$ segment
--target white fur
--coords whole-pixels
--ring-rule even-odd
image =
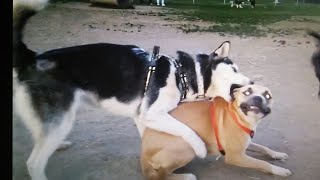
[[[265,154],[274,159],[278,159],[282,161],[286,160],[288,157],[288,155],[286,153],[280,152],[275,151],[269,148],[253,142],[251,142],[249,147],[248,148],[248,149],[253,151],[258,152]]]
[[[113,98],[107,99],[104,100],[100,102],[101,107],[102,107],[109,112],[112,113],[116,115],[123,116],[132,117],[136,116],[138,111],[138,107],[142,99],[138,98],[129,102],[124,103],[119,101],[114,97]]]
[[[19,83],[16,79],[15,77],[13,80],[14,81],[13,88],[13,109],[18,116],[23,122],[25,125],[30,131],[34,140],[38,140],[43,134],[42,129],[42,124],[39,117],[38,116],[35,112],[33,107],[31,103],[30,97],[28,91],[24,85]]]
[[[204,85],[203,81],[204,83],[203,77],[201,73],[201,67],[199,62],[197,61],[195,61],[195,69],[197,77],[198,93],[199,95],[203,95],[204,93]]]
[[[227,57],[229,53],[231,44],[229,43],[231,42],[224,42],[219,48],[215,50],[215,52],[218,56],[216,57]]]
[[[282,176],[283,177],[287,177],[293,174],[292,173],[290,170],[280,167],[273,165],[272,166],[272,173],[276,175]]]
[[[29,173],[33,180],[46,180],[45,172],[45,168],[49,158],[58,148],[62,144],[64,139],[68,135],[72,128],[75,118],[75,113],[79,106],[83,92],[77,91],[75,94],[74,101],[68,112],[66,112],[63,116],[60,124],[55,124],[55,122],[51,123],[52,129],[49,125],[49,129],[45,136],[41,136],[40,138],[35,141],[35,144],[31,154],[27,162],[28,169]]]
[[[212,85],[209,88],[206,93],[206,96],[214,97],[219,96],[223,98],[227,101],[228,101],[232,100],[229,94],[231,85],[233,85],[230,83],[239,84],[249,84],[250,80],[249,78],[238,72],[236,73],[234,72],[232,67],[234,67],[234,66],[223,63],[221,63],[217,66],[216,70],[212,71],[212,76],[211,81]]]
[[[35,9],[33,10],[38,11],[44,8],[48,1],[49,0],[13,0],[13,10],[15,10],[18,6],[22,5],[20,6],[25,6],[25,8]]]
[[[189,143],[195,152],[198,157],[204,158],[207,152],[206,147],[204,143],[198,135],[187,126],[174,118],[167,113],[175,108],[180,99],[180,91],[176,87],[175,74],[174,76],[175,68],[171,65],[170,73],[167,80],[167,85],[159,90],[159,95],[157,99],[145,113],[142,113],[140,119],[146,127],[177,136],[182,137],[185,141]]]
[[[164,6],[165,6],[165,0],[161,0],[161,5]],[[157,0],[157,5],[160,5],[160,0]]]
[[[190,173],[178,174],[173,173],[171,174],[167,177],[167,180],[197,180],[196,176]]]

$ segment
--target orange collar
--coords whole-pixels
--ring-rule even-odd
[[[211,116],[212,126],[214,130],[215,135],[218,147],[218,149],[222,155],[225,155],[225,151],[223,149],[219,139],[219,130],[216,122],[215,113],[215,106],[213,102],[211,105],[210,112],[211,110]],[[254,131],[241,124],[240,124],[239,120],[233,111],[229,110],[232,108],[230,107],[228,107],[228,110],[233,119],[240,128],[244,131],[245,131],[252,139],[255,133]],[[231,105],[230,103],[229,105]]]

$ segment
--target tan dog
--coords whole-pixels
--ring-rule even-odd
[[[243,167],[253,168],[261,171],[286,177],[292,174],[290,170],[270,164],[270,163],[247,156],[245,152],[248,147],[251,150],[265,154],[274,159],[285,159],[289,156],[284,153],[274,151],[261,145],[251,142],[251,135],[253,135],[260,120],[271,112],[272,96],[270,90],[262,86],[256,85],[248,85],[241,88],[235,89],[233,93],[234,101],[230,104],[223,99],[219,97],[212,102],[191,102],[183,103],[171,112],[171,115],[191,128],[203,139],[207,146],[208,153],[212,155],[217,155],[225,153],[224,159],[226,163]],[[197,179],[193,174],[173,174],[172,172],[192,161],[195,155],[193,150],[182,138],[146,128],[142,138],[141,165],[145,178],[149,180],[178,179]]]

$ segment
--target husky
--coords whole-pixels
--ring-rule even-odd
[[[32,180],[46,180],[45,168],[49,158],[58,148],[71,146],[71,142],[64,141],[66,137],[72,128],[75,119],[75,115],[83,97],[88,97],[100,107],[114,114],[133,118],[136,124],[141,137],[145,127],[181,137],[191,146],[198,157],[203,158],[207,155],[206,145],[197,134],[190,128],[169,115],[168,112],[176,107],[180,101],[193,101],[204,100],[218,96],[222,97],[228,101],[231,101],[230,90],[233,86],[242,86],[252,83],[249,78],[239,72],[239,67],[228,58],[230,46],[230,41],[223,42],[212,54],[199,54],[193,56],[178,50],[178,57],[174,58],[164,55],[159,55],[155,63],[155,71],[149,80],[147,92],[145,89],[150,66],[149,53],[134,45],[123,45],[103,43],[82,45],[51,50],[40,54],[30,50],[22,40],[24,27],[30,17],[45,7],[47,0],[13,0],[13,106],[14,112],[31,132],[34,142],[34,146],[30,156],[27,161],[27,167]]]

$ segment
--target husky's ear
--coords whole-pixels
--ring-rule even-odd
[[[211,55],[211,59],[224,58],[229,56],[229,52],[231,44],[230,41],[226,41],[222,43]]]

